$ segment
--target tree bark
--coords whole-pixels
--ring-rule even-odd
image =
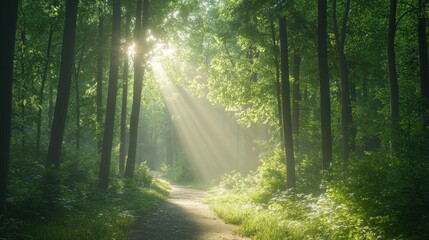
[[[87,33],[86,28],[83,35],[84,36],[83,40],[83,44],[81,50],[80,56],[77,65],[74,62],[74,73],[75,91],[76,117],[76,130],[75,134],[76,138],[75,148],[77,152],[80,150],[80,132],[81,128],[80,123],[81,108],[80,103],[79,80],[80,70],[82,62],[85,53],[86,39],[86,35]]]
[[[320,97],[321,119],[322,148],[322,170],[328,170],[329,167],[332,160],[332,148],[331,125],[331,115],[330,98],[329,75],[328,61],[327,48],[327,0],[319,0],[318,3],[318,62],[319,66],[320,88]]]
[[[12,101],[13,66],[14,53],[15,47],[15,40],[17,16],[18,1],[1,1],[0,6],[1,11],[0,18],[0,34],[2,37],[2,43],[0,46],[0,70],[1,88],[0,105],[2,109],[2,113],[0,116],[0,125],[2,129],[2,133],[0,135],[0,144],[1,148],[0,153],[0,225],[3,223],[5,211],[5,202],[6,198],[8,174],[10,147],[11,125]]]
[[[350,151],[350,136],[352,125],[352,115],[350,93],[350,89],[348,69],[346,55],[344,51],[346,35],[346,30],[348,17],[350,6],[350,0],[346,0],[346,5],[344,11],[342,24],[341,29],[341,36],[340,34],[337,21],[336,0],[332,0],[333,17],[332,15],[333,23],[333,29],[338,61],[340,73],[341,91],[341,117],[342,135],[343,141],[342,150],[343,160],[346,165],[349,159]]]
[[[419,56],[420,75],[420,79],[421,93],[423,99],[422,114],[423,126],[426,131],[429,126],[429,112],[428,114],[429,106],[429,76],[428,61],[427,44],[426,27],[425,0],[419,0],[419,8],[418,31]]]
[[[120,53],[120,33],[121,11],[121,0],[113,0],[113,11],[112,34],[112,38],[110,54],[110,67],[109,82],[106,113],[102,152],[100,165],[99,176],[99,184],[100,188],[104,190],[108,187],[110,171],[111,153],[113,140],[114,128],[114,124],[116,105],[117,88],[118,76],[118,65]]]
[[[40,155],[41,130],[42,120],[42,109],[44,96],[44,92],[47,76],[48,69],[50,61],[50,55],[52,43],[53,29],[53,24],[50,25],[50,26],[46,56],[45,62],[42,75],[41,86],[39,94],[39,103],[40,107],[38,111],[37,129],[36,136],[36,159],[39,159]]]
[[[292,132],[291,112],[290,97],[289,70],[288,49],[286,17],[282,15],[279,19],[280,45],[281,54],[281,62],[280,69],[281,67],[282,107],[283,130],[284,138],[286,158],[287,174],[287,179],[286,183],[288,188],[294,188],[296,180],[295,179],[295,167],[294,152]]]
[[[396,67],[396,60],[394,42],[395,42],[396,24],[397,0],[390,0],[390,9],[388,29],[387,40],[387,50],[388,70],[390,90],[390,107],[391,129],[391,147],[392,153],[395,153],[397,149],[398,133],[400,125],[399,124],[399,95],[397,74]]]
[[[126,123],[127,113],[128,86],[129,69],[128,58],[127,53],[124,53],[124,60],[123,73],[122,80],[123,78],[122,92],[122,102],[121,121],[120,144],[119,167],[119,173],[123,173],[125,168],[126,148],[126,135],[127,127]],[[126,15],[125,36],[125,40],[127,44],[129,41],[129,37],[131,17],[131,0],[128,0],[128,3],[126,12],[127,16]]]
[[[292,118],[292,133],[294,137],[295,147],[297,153],[299,150],[299,123],[300,91],[300,72],[301,56],[298,52],[294,52],[293,65],[293,75],[294,79],[293,84],[293,91]]]
[[[135,33],[135,39],[136,45],[134,63],[134,75],[133,98],[133,102],[131,115],[130,120],[130,131],[129,150],[127,162],[126,167],[125,176],[129,177],[133,176],[135,167],[136,159],[137,140],[139,119],[140,109],[142,90],[142,82],[144,73],[144,69],[142,66],[142,58],[144,54],[144,50],[143,41],[145,38],[148,22],[148,0],[143,0],[143,16],[142,25],[139,24],[140,20],[141,12],[141,0],[138,0],[137,5]]]
[[[96,95],[96,99],[97,113],[96,117],[97,123],[97,138],[98,152],[101,153],[102,145],[102,133],[101,129],[103,125],[103,99],[102,95],[103,91],[103,70],[104,48],[104,42],[103,33],[104,23],[103,16],[100,16],[98,26],[98,46],[97,64],[96,83],[97,81]],[[102,14],[101,12],[100,10],[100,14]]]
[[[55,109],[52,126],[49,148],[48,149],[48,154],[46,163],[46,167],[54,166],[58,167],[60,163],[60,157],[67,113],[71,84],[71,80],[74,52],[74,48],[76,28],[76,22],[78,7],[78,0],[66,0],[66,13],[63,37],[62,56],[60,68],[60,75]]]
[[[276,70],[275,88],[276,90],[277,108],[278,113],[277,115],[279,128],[282,129],[282,113],[281,92],[280,73],[280,69],[278,57],[278,53],[277,51],[278,47],[275,36],[274,23],[272,19],[270,24],[271,28],[271,33],[272,41],[274,52],[274,62]],[[279,131],[279,136],[281,143],[282,146],[284,146],[284,142],[283,135],[282,131]]]

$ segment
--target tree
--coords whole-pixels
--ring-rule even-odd
[[[107,189],[109,181],[111,155],[113,138],[114,126],[114,122],[116,106],[117,87],[118,77],[118,65],[120,53],[120,32],[121,10],[121,0],[113,0],[113,11],[112,34],[112,38],[110,54],[110,67],[109,82],[106,113],[105,124],[103,138],[103,144],[102,151],[99,174],[99,185],[101,189]]]
[[[396,65],[395,46],[396,20],[397,4],[397,0],[390,0],[390,8],[388,28],[387,39],[387,51],[388,71],[390,90],[390,109],[391,131],[391,143],[392,153],[395,153],[397,149],[397,138],[399,137],[397,133],[399,130],[399,95],[397,74]]]
[[[300,53],[296,51],[293,56],[293,93],[292,100],[293,98],[292,109],[292,133],[294,137],[296,153],[297,152],[299,151],[299,146],[298,142],[299,136],[299,121],[300,99],[300,71],[301,57]]]
[[[128,88],[129,66],[128,61],[128,56],[125,52],[124,57],[123,73],[122,80],[123,78],[122,91],[122,106],[121,115],[120,138],[119,173],[123,173],[125,168],[126,146],[126,134],[127,126],[126,122],[127,114],[127,110]],[[128,43],[129,39],[130,31],[131,13],[131,0],[128,0],[128,3],[126,12],[127,16],[126,15],[125,36],[125,42]]]
[[[42,120],[42,108],[44,96],[44,91],[47,77],[48,69],[50,61],[51,56],[52,38],[54,30],[54,26],[52,23],[50,26],[48,41],[46,53],[46,57],[44,66],[42,76],[41,86],[39,94],[39,104],[40,106],[38,112],[37,128],[36,137],[36,158],[39,159],[40,153],[41,130]]]
[[[0,134],[0,144],[1,148],[0,153],[0,218],[0,224],[2,224],[4,219],[6,194],[7,186],[9,162],[11,127],[12,94],[13,72],[13,65],[15,45],[15,40],[17,16],[18,1],[3,1],[0,5],[1,12],[0,17],[0,31],[3,38],[3,42],[0,47],[0,67],[1,91],[0,104],[2,108],[2,112],[0,116],[0,125],[2,129],[2,134]]]
[[[283,125],[282,123],[285,148],[286,157],[287,175],[287,187],[291,188],[295,187],[295,168],[294,151],[292,133],[291,109],[290,100],[289,70],[287,33],[286,16],[281,16],[279,19],[279,23],[281,58],[281,62],[280,66],[281,70],[281,81],[282,103],[282,113]]]
[[[319,67],[320,89],[320,100],[321,122],[322,144],[322,169],[326,171],[329,167],[332,160],[331,120],[330,94],[329,77],[328,63],[327,44],[327,0],[319,0],[318,3],[318,59]]]
[[[101,13],[101,9],[98,24],[98,37],[97,52],[98,50],[97,57],[97,68],[96,79],[97,85],[96,92],[96,99],[97,113],[96,117],[97,121],[97,138],[98,150],[101,154],[102,146],[102,140],[101,127],[103,122],[102,117],[103,119],[103,99],[102,95],[103,91],[103,70],[104,48],[104,35],[103,37],[104,19]]]
[[[73,63],[76,28],[76,23],[78,7],[78,0],[66,0],[66,14],[64,27],[63,40],[59,81],[56,104],[53,119],[52,127],[47,159],[46,163],[46,167],[54,166],[58,167],[60,163],[60,157],[67,113],[71,84],[71,79]]]
[[[420,78],[421,94],[423,98],[423,107],[422,111],[423,119],[423,126],[428,129],[429,125],[429,112],[428,114],[429,108],[429,72],[428,59],[427,46],[426,23],[426,15],[425,13],[426,9],[425,7],[426,1],[422,0],[419,0],[418,25],[418,36],[419,52]]]
[[[143,42],[146,38],[146,34],[148,21],[148,0],[143,0],[143,18],[140,26],[141,14],[141,0],[138,0],[137,3],[136,19],[135,32],[135,47],[134,70],[133,102],[132,106],[132,110],[130,120],[130,132],[129,149],[127,162],[126,167],[125,176],[129,177],[133,176],[135,167],[136,158],[137,140],[140,110],[142,89],[142,82],[144,74],[144,69],[142,66],[142,58],[145,52]]]
[[[338,28],[337,15],[337,9],[336,0],[332,0],[333,17],[332,15],[333,23],[333,29],[338,61],[340,73],[341,91],[341,122],[342,130],[343,146],[342,144],[343,152],[343,161],[347,164],[349,158],[350,150],[350,132],[352,125],[352,112],[351,108],[349,78],[347,62],[346,55],[344,50],[346,37],[346,32],[347,22],[350,6],[350,0],[346,0],[341,27],[341,35]]]

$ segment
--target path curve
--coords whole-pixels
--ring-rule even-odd
[[[201,200],[209,196],[208,193],[198,190],[171,183],[171,188],[168,201],[160,206],[157,210],[141,219],[135,228],[131,230],[129,240],[210,240],[214,239],[229,240],[237,240],[248,239],[233,232],[238,226],[227,224],[213,213],[206,204],[202,203]]]

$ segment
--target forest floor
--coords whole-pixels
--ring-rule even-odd
[[[209,197],[208,193],[203,191],[183,186],[170,182],[171,185],[170,194],[167,202],[159,207],[153,212],[143,217],[139,222],[130,232],[128,240],[141,240],[145,239],[158,240],[210,240],[214,239],[231,240],[249,239],[242,237],[235,233],[237,226],[227,224],[215,215],[215,214],[207,205],[202,202],[203,199]]]

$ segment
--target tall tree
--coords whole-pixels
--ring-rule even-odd
[[[291,188],[295,187],[295,167],[294,152],[292,132],[291,110],[290,97],[289,70],[287,30],[286,16],[281,16],[279,19],[280,45],[280,50],[281,62],[280,66],[281,70],[282,106],[283,132],[285,147],[286,158],[287,174],[287,187]]]
[[[74,72],[75,94],[75,102],[76,126],[76,130],[75,134],[76,138],[75,147],[76,151],[80,151],[81,126],[80,122],[81,108],[80,100],[79,81],[79,77],[84,56],[85,56],[86,44],[87,29],[85,28],[83,35],[82,45],[79,50],[80,54],[78,61],[74,61],[73,68],[74,68]]]
[[[17,16],[18,1],[2,1],[0,4],[0,31],[3,41],[0,47],[0,70],[1,88],[0,105],[2,109],[0,117],[0,125],[2,129],[2,133],[0,135],[0,148],[1,146],[0,155],[0,224],[4,223],[3,222],[5,211],[5,205],[7,185],[10,147],[11,125],[12,95],[13,71],[13,65],[15,45],[15,40]]]
[[[122,102],[121,119],[120,142],[119,166],[120,173],[124,172],[125,165],[126,149],[126,134],[127,126],[126,122],[127,114],[127,110],[128,88],[129,66],[128,61],[128,56],[125,52],[124,57],[123,73],[122,80],[123,78],[122,89]],[[131,0],[128,1],[126,12],[125,38],[125,43],[128,44],[129,42],[131,15]]]
[[[137,3],[136,19],[135,32],[135,47],[134,70],[133,102],[131,115],[130,120],[130,132],[129,149],[127,162],[126,167],[125,176],[130,177],[134,174],[135,164],[136,160],[137,140],[140,109],[142,90],[142,82],[144,73],[144,69],[142,66],[142,58],[145,51],[144,49],[143,40],[147,38],[145,37],[148,23],[148,10],[149,4],[148,0],[143,0],[143,18],[140,26],[141,14],[141,0],[138,0]]]
[[[350,0],[346,0],[343,16],[341,24],[341,34],[338,26],[337,15],[337,0],[332,0],[332,11],[333,29],[335,41],[337,55],[340,73],[341,91],[341,119],[342,133],[343,143],[342,147],[343,151],[343,161],[347,164],[349,158],[350,152],[350,132],[352,124],[352,116],[350,94],[349,78],[347,62],[346,55],[344,50],[346,37],[347,24],[348,16],[350,8]]]
[[[102,145],[102,135],[101,131],[103,119],[103,99],[102,95],[103,91],[103,71],[104,49],[104,38],[103,33],[104,23],[104,19],[102,15],[102,11],[100,9],[100,13],[98,25],[98,33],[97,56],[97,67],[96,80],[97,84],[96,93],[96,99],[97,113],[96,117],[97,121],[97,136],[98,152],[101,153]]]
[[[296,153],[297,152],[299,151],[299,146],[298,142],[299,136],[299,120],[300,98],[300,71],[301,57],[300,52],[296,51],[293,56],[293,93],[292,100],[293,98],[292,109],[292,133],[294,137]]]
[[[391,143],[392,153],[396,152],[398,137],[399,137],[397,133],[399,130],[399,95],[397,73],[396,66],[395,45],[396,22],[397,6],[397,0],[390,0],[390,8],[388,28],[387,39],[387,51],[388,71],[390,90],[390,107],[391,129]]]
[[[110,64],[109,85],[108,90],[106,114],[104,131],[103,138],[103,143],[99,174],[99,185],[101,189],[107,189],[109,181],[110,169],[111,154],[113,138],[114,128],[114,122],[116,106],[117,87],[118,77],[118,68],[120,53],[120,33],[121,11],[121,0],[113,0],[113,11],[112,34],[112,39],[110,53]]]
[[[60,162],[60,156],[65,127],[71,84],[72,69],[73,65],[74,51],[76,28],[76,23],[78,7],[78,0],[66,0],[66,14],[64,28],[60,70],[59,83],[53,120],[46,164],[47,168],[53,165],[59,166]]]
[[[423,98],[423,107],[422,111],[423,121],[423,126],[428,129],[429,126],[429,112],[428,114],[429,108],[429,76],[428,55],[427,50],[426,15],[426,1],[422,0],[419,0],[418,25],[418,38],[419,50],[420,78],[421,94]]]
[[[280,128],[282,125],[282,113],[281,92],[280,73],[280,69],[278,57],[278,46],[275,35],[274,22],[272,19],[270,22],[271,31],[271,35],[274,52],[274,61],[276,72],[275,87],[276,91],[277,109],[277,113],[278,121]],[[281,140],[283,146],[283,135],[282,131],[279,131],[280,140]]]
[[[45,61],[42,75],[41,86],[39,94],[39,105],[41,106],[43,105],[44,93],[45,86],[47,77],[48,69],[50,61],[51,54],[52,38],[54,30],[54,26],[52,23],[50,26],[48,41],[46,53],[46,57]],[[36,136],[36,158],[39,159],[40,153],[41,132],[42,118],[42,108],[40,107],[38,111],[37,129]]]
[[[321,121],[322,145],[322,169],[327,170],[332,160],[332,148],[331,125],[331,115],[330,98],[329,75],[328,63],[327,44],[327,0],[318,0],[318,61],[319,67],[320,89],[320,99]]]

